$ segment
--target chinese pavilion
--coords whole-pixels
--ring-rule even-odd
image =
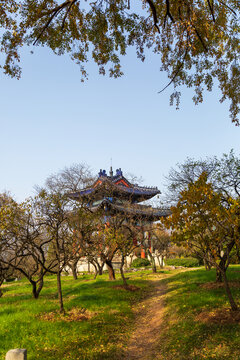
[[[138,186],[140,185],[130,183],[123,175],[121,168],[117,169],[114,176],[111,166],[110,171],[108,176],[105,170],[100,170],[97,180],[90,186],[83,189],[77,192],[69,194],[72,199],[86,203],[87,203],[92,212],[102,210],[105,216],[113,216],[117,214],[120,214],[128,216],[136,220],[136,222],[142,221],[140,222],[150,223],[156,221],[161,217],[169,215],[169,210],[158,209],[148,205],[140,204],[142,202],[150,199],[160,193],[157,187],[152,187]]]
[[[160,193],[159,189],[156,187],[139,186],[128,181],[128,179],[124,177],[121,168],[117,169],[115,175],[113,173],[112,166],[108,175],[105,170],[100,169],[100,171],[97,178],[92,185],[73,193],[69,193],[69,197],[77,201],[87,204],[92,212],[100,212],[103,216],[104,222],[108,222],[110,217],[120,215],[127,219],[125,221],[135,221],[136,225],[141,227],[145,233],[146,242],[148,247],[151,248],[151,224],[161,218],[169,215],[170,213],[169,209],[155,208],[141,203],[152,198]],[[141,257],[145,257],[145,252],[143,248],[141,248]]]

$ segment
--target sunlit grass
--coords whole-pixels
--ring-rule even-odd
[[[53,321],[46,321],[42,315],[46,313],[58,311],[58,304],[56,284],[56,279],[52,276],[46,277],[44,287],[38,300],[33,299],[31,295],[31,286],[24,280],[5,284],[3,288],[4,294],[0,301],[0,358],[3,359],[7,351],[12,348],[28,348],[28,360],[61,359],[70,359],[74,360],[81,359],[111,359],[115,353],[121,354],[122,346],[127,338],[131,323],[133,319],[132,305],[140,300],[148,286],[147,278],[151,277],[151,271],[141,271],[136,274],[128,273],[129,283],[139,287],[138,291],[132,292],[117,288],[114,286],[122,284],[120,278],[114,282],[108,282],[106,274],[94,280],[92,275],[83,275],[75,282],[71,276],[62,276],[64,303],[67,311],[73,308],[85,308],[94,314],[89,320],[67,322],[57,318]]]
[[[240,323],[221,323],[221,321],[204,322],[197,320],[197,315],[203,312],[213,312],[221,308],[223,312],[230,307],[227,297],[223,288],[207,290],[200,285],[215,280],[215,270],[209,271],[202,269],[178,274],[166,280],[168,284],[168,292],[166,298],[166,303],[165,324],[159,340],[159,359],[169,360],[170,359],[188,360],[215,359],[222,360],[226,359],[236,360],[240,359]],[[240,281],[240,266],[232,266],[228,271],[228,276],[230,281]],[[240,288],[233,288],[232,290],[234,297],[240,305]]]
[[[135,319],[133,310],[134,306],[144,299],[152,285],[151,280],[162,279],[167,285],[165,318],[157,342],[159,342],[159,360],[186,360],[217,359],[240,360],[240,324],[230,324],[204,323],[195,319],[203,311],[212,311],[229,307],[228,301],[223,289],[206,290],[201,285],[215,280],[215,270],[208,272],[202,268],[197,270],[160,270],[157,275],[152,274],[150,270],[126,273],[129,284],[139,287],[138,291],[127,291],[118,287],[122,284],[119,274],[116,282],[109,282],[107,273],[93,281],[93,275],[84,274],[76,282],[69,276],[62,276],[64,301],[66,310],[86,308],[91,315],[87,320],[79,321],[67,321],[63,318],[56,316],[50,321],[45,318],[45,314],[58,314],[58,305],[56,279],[53,275],[46,277],[44,287],[38,300],[33,299],[31,295],[31,287],[26,280],[4,284],[4,294],[0,301],[0,359],[4,359],[6,352],[12,348],[28,348],[28,360],[50,360],[57,359],[61,360],[124,359],[124,351],[129,337],[134,328]],[[233,266],[228,272],[229,279],[240,281],[240,266]],[[233,288],[233,295],[240,303],[240,288]]]

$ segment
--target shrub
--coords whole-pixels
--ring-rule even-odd
[[[200,266],[199,260],[195,258],[177,258],[173,259],[166,259],[165,262],[166,265],[180,266],[189,267],[195,267]]]
[[[150,261],[148,259],[142,258],[136,258],[138,259],[134,259],[132,263],[132,267],[136,268],[141,267],[149,266],[150,265]]]

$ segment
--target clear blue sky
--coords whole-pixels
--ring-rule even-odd
[[[23,72],[21,80],[11,79],[1,74],[0,102],[1,106],[0,118],[1,130],[0,155],[1,161],[0,191],[10,190],[17,200],[22,200],[33,193],[33,186],[37,184],[42,185],[47,176],[73,163],[84,162],[88,163],[96,173],[102,168],[109,169],[111,157],[114,169],[121,167],[124,173],[130,172],[143,177],[145,185],[156,186],[163,190],[164,175],[168,174],[169,169],[189,157],[197,158],[214,155],[219,155],[233,148],[236,154],[240,154],[240,129],[233,125],[229,118],[227,103],[222,104],[218,103],[219,94],[216,88],[211,94],[207,93],[203,104],[196,106],[191,102],[192,92],[186,89],[182,91],[182,102],[178,111],[169,106],[170,87],[164,94],[158,94],[159,90],[166,85],[167,79],[164,73],[159,72],[160,58],[149,53],[145,63],[140,63],[132,50],[123,60],[125,76],[117,80],[100,76],[95,65],[89,64],[90,79],[82,85],[78,66],[71,61],[68,56],[58,57],[46,49],[36,48],[32,56],[29,49],[25,50],[22,59]]]

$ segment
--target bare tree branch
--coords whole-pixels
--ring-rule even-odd
[[[157,15],[156,8],[154,4],[151,0],[146,0],[150,7],[152,12],[154,23],[154,25],[159,33],[160,33],[160,30],[158,24],[157,26],[158,20]]]
[[[65,19],[65,18],[69,12],[72,6],[77,0],[71,0],[63,3],[51,10],[46,14],[42,15],[44,16],[47,15],[52,14],[51,16],[44,26],[40,33],[37,37],[33,44],[34,45],[36,45],[37,41],[39,40],[54,18],[55,17],[65,8],[69,5],[69,7],[67,11],[63,20],[63,23],[62,28],[64,27]]]
[[[165,26],[167,17],[169,17],[174,24],[175,21],[172,16],[170,10],[170,5],[169,0],[166,0],[166,14],[164,20],[164,28]]]
[[[188,47],[187,47],[182,61],[181,62],[173,77],[170,81],[163,89],[158,92],[159,94],[161,93],[172,84],[178,75],[184,64],[185,59],[188,53]]]
[[[72,7],[78,0],[73,0],[66,11],[62,24],[62,31],[64,29],[65,23],[67,16],[69,13]]]
[[[208,52],[208,49],[205,44],[200,34],[195,26],[193,24],[193,27],[197,36],[201,43],[205,51]]]
[[[237,16],[237,13],[229,6],[223,1],[220,1],[218,2],[227,8],[236,16]]]
[[[207,0],[208,5],[212,16],[213,21],[215,22],[214,7],[214,6],[213,3],[214,5],[213,0],[212,1],[212,5],[210,1],[211,0]]]

